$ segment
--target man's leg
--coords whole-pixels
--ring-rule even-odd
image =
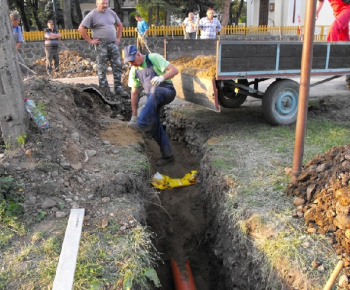
[[[140,114],[137,124],[138,124],[140,128],[146,130],[152,126],[154,121],[155,120],[159,119],[159,108],[173,101],[176,95],[176,92],[174,88],[156,87],[153,92],[148,94],[146,103]]]
[[[108,57],[107,48],[107,44],[102,43],[96,46],[96,56],[97,66],[99,85],[101,87],[110,89],[107,79],[106,74]]]
[[[59,72],[59,48],[57,47],[56,46],[53,50],[53,56],[54,62],[55,72]]]
[[[52,68],[50,60],[50,54],[49,47],[45,47],[46,61],[46,70],[47,74],[49,74],[50,76],[52,69]]]
[[[128,96],[130,95],[125,92],[124,91],[121,83],[122,71],[122,67],[119,49],[117,44],[111,43],[113,44],[108,44],[108,57],[112,67],[114,82],[114,93],[122,97],[130,97]]]

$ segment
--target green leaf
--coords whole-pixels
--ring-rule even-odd
[[[154,283],[156,287],[160,287],[161,286],[160,281],[155,270],[152,268],[146,268],[146,271],[145,269],[144,275]]]
[[[124,277],[123,284],[123,289],[126,290],[130,290],[132,288],[134,276],[133,275],[131,272],[127,272]]]

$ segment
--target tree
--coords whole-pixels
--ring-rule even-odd
[[[31,7],[32,7],[32,11],[34,19],[36,23],[36,25],[39,31],[41,31],[43,30],[43,26],[39,18],[39,9],[38,0],[31,0],[28,2]]]
[[[236,12],[235,25],[237,26],[239,22],[239,18],[242,12],[244,1],[245,0],[241,0],[241,1]]]
[[[71,0],[62,0],[63,15],[64,23],[64,28],[67,29],[73,29],[72,18],[71,14],[72,10],[72,4]]]
[[[18,146],[17,138],[26,134],[27,130],[26,121],[26,114],[24,104],[24,90],[19,68],[14,41],[12,36],[12,32],[9,15],[10,14],[7,2],[7,0],[0,0],[0,33],[2,36],[0,39],[0,126],[2,138],[4,142],[12,147]]]
[[[223,12],[224,10],[222,21],[221,25],[222,24],[224,26],[228,25],[229,16],[230,12],[230,8],[231,0],[224,0],[225,2],[224,1],[224,5]]]

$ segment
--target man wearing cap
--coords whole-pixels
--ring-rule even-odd
[[[17,53],[17,57],[20,64],[20,68],[23,75],[27,76],[29,75],[29,71],[28,70],[25,66],[25,64],[24,60],[22,56],[17,50],[21,47],[20,46],[24,41],[24,40],[21,28],[19,25],[20,21],[20,17],[19,12],[15,11],[10,14],[10,18],[12,26],[13,36],[15,41]]]
[[[178,72],[177,68],[157,53],[153,53],[146,55],[141,54],[133,44],[124,48],[124,63],[128,62],[132,66],[129,73],[128,85],[131,89],[132,118],[127,126],[138,132],[150,132],[152,136],[156,141],[160,147],[162,158],[156,162],[157,166],[162,166],[170,163],[174,161],[172,150],[167,136],[160,121],[160,108],[165,105],[173,101],[176,95],[176,92],[171,80]],[[147,96],[147,101],[138,118],[137,117],[138,100],[139,88],[142,86]]]
[[[108,0],[96,0],[96,4],[97,8],[88,13],[82,21],[78,29],[79,32],[86,41],[95,46],[99,84],[100,87],[105,88],[109,90],[109,86],[106,75],[107,63],[109,61],[112,67],[114,82],[114,93],[118,96],[123,97],[127,97],[129,96],[123,89],[121,84],[122,66],[118,45],[121,39],[123,27],[122,23],[116,13],[108,7]],[[87,29],[92,29],[93,39],[88,35]]]

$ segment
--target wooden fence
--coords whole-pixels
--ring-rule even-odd
[[[292,26],[238,26],[228,25],[222,27],[220,34],[225,35],[297,35],[303,34],[304,27]],[[156,37],[159,36],[183,36],[184,32],[182,26],[151,26],[147,35]],[[24,32],[23,34],[25,41],[40,41],[44,40],[44,31],[32,31],[30,32]],[[82,38],[77,29],[71,29],[69,30],[59,30],[63,40],[66,39],[82,39]],[[315,31],[315,41],[325,41],[329,26],[316,26]],[[129,38],[136,37],[137,33],[134,27],[124,27],[122,35],[123,38]],[[90,37],[92,31],[88,30]]]

